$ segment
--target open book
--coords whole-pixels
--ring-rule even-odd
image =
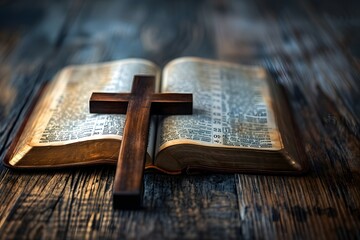
[[[287,102],[280,87],[272,80],[263,68],[243,66],[237,64],[194,58],[179,58],[167,64],[162,73],[156,65],[146,60],[138,59],[130,59],[106,63],[67,67],[60,71],[43,93],[4,162],[6,166],[16,168],[53,168],[95,164],[116,163],[125,119],[126,115],[96,114],[89,113],[89,99],[92,92],[130,92],[134,74],[156,75],[158,92],[193,93],[194,104],[193,115],[156,116],[152,118],[149,136],[148,153],[145,169],[155,169],[172,174],[203,171],[222,172],[302,173],[306,168],[304,154]]]

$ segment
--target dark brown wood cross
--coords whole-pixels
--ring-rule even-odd
[[[192,114],[192,94],[160,93],[155,93],[155,76],[143,76],[135,75],[133,83],[131,93],[93,93],[90,100],[90,113],[101,113],[126,114],[126,119],[123,134],[116,170],[113,191],[113,202],[114,208],[121,209],[137,209],[141,207],[143,188],[143,174],[145,162],[150,120],[151,114],[162,115],[171,115]]]

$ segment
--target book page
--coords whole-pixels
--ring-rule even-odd
[[[178,143],[191,143],[224,147],[232,147],[251,148],[273,150],[283,148],[281,138],[276,124],[270,96],[270,92],[267,83],[265,70],[254,67],[246,67],[235,64],[192,58],[182,58],[172,62],[165,67],[162,86],[162,92],[174,92],[193,93],[194,104],[193,109],[193,115],[173,116],[163,117],[160,121],[158,133],[158,143],[160,150],[170,145]]]
[[[121,140],[125,118],[124,114],[94,114],[89,112],[89,100],[93,92],[130,92],[134,75],[156,75],[158,88],[160,79],[160,72],[157,66],[148,61],[139,59],[130,59],[115,62],[77,66],[71,66],[64,69],[56,76],[51,84],[41,98],[31,116],[15,149],[16,154],[10,162],[13,166],[34,146],[59,146],[83,141],[109,138]],[[151,157],[154,148],[153,144],[155,136],[155,122],[152,120],[149,141],[149,153]]]
[[[89,113],[89,100],[92,92],[130,92],[134,75],[145,74],[156,75],[156,67],[149,62],[137,60],[127,60],[121,63],[115,63],[77,67],[66,69],[67,72],[60,75],[62,84],[66,84],[61,92],[53,101],[48,112],[49,114],[45,122],[47,122],[46,126],[41,133],[40,139],[34,137],[33,141],[40,143],[52,143],[68,141],[76,141],[80,139],[106,135],[122,136],[125,115],[121,114],[93,114]],[[35,135],[40,137],[40,134]]]

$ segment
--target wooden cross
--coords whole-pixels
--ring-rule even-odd
[[[105,113],[126,114],[126,118],[116,170],[113,191],[113,202],[114,208],[121,209],[136,209],[141,207],[143,188],[143,174],[145,162],[150,120],[151,114],[164,115],[187,114],[192,114],[192,94],[160,93],[162,94],[155,93],[155,76],[141,76],[135,75],[133,83],[131,93],[93,93],[90,100],[90,113]]]

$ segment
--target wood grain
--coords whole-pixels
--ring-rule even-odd
[[[12,141],[29,105],[37,90],[61,68],[68,65],[135,57],[147,58],[161,65],[176,57],[187,55],[216,58],[251,64],[259,64],[267,68],[276,80],[288,91],[295,118],[300,130],[310,164],[309,174],[303,177],[232,175],[169,176],[158,174],[145,174],[144,211],[114,211],[111,204],[114,169],[106,166],[65,171],[39,172],[19,172],[0,167],[0,238],[7,239],[35,238],[40,239],[81,239],[85,238],[112,239],[154,239],[165,238],[198,239],[283,238],[306,239],[355,239],[360,237],[360,163],[359,123],[360,119],[359,80],[359,3],[355,1],[235,1],[227,0],[213,1],[101,1],[4,1],[0,3],[0,44],[1,92],[11,93],[0,104],[0,145],[2,158]]]

